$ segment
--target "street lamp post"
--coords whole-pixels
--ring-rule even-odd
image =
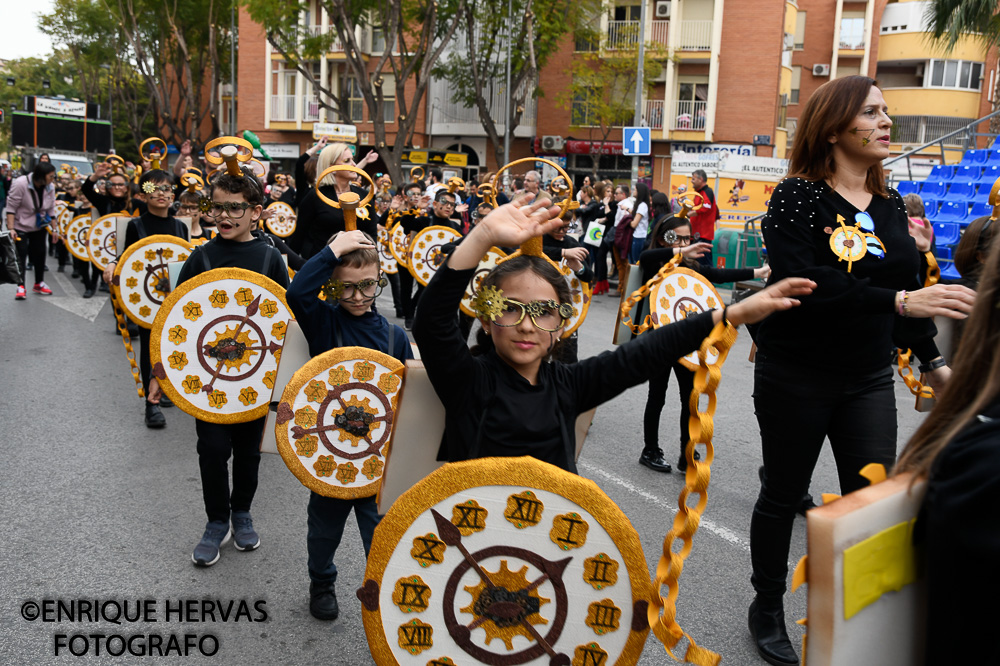
[[[108,90],[110,138],[110,151],[113,155],[115,151],[114,147],[113,120],[113,97],[111,89],[112,77],[110,64],[104,63],[99,67],[108,71]]]

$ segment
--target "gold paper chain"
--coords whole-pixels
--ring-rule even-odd
[[[634,334],[638,335],[653,328],[651,318],[648,314],[641,325],[636,325],[628,315],[633,307],[647,297],[652,290],[672,271],[678,266],[682,258],[682,254],[678,253],[658,271],[656,275],[629,296],[622,305],[621,316],[622,323],[630,328]]]
[[[126,351],[126,356],[130,364],[130,370],[136,384],[138,396],[141,398],[145,398],[144,388],[142,383],[138,366],[128,330],[124,312],[120,307],[113,291],[111,292],[111,301],[118,329],[122,337]]]
[[[712,440],[714,429],[713,417],[717,407],[716,390],[721,379],[721,370],[729,351],[737,336],[737,329],[723,321],[715,326],[698,351],[699,369],[695,372],[694,387],[690,397],[689,439],[685,448],[685,455],[688,465],[685,477],[685,486],[678,499],[678,510],[671,528],[665,536],[654,583],[657,591],[648,610],[648,622],[655,636],[664,643],[668,653],[676,660],[672,650],[683,636],[690,641],[683,660],[698,666],[716,666],[722,660],[720,655],[698,645],[680,626],[676,620],[676,601],[679,589],[678,582],[684,563],[692,548],[692,539],[699,526],[701,516],[707,504],[707,490],[710,479],[710,466],[714,458]],[[693,460],[693,453],[697,444],[704,444],[706,450],[701,460]],[[707,362],[708,351],[712,348],[719,354],[717,359],[711,366]],[[696,507],[688,506],[687,501],[692,492],[699,497]],[[702,395],[708,395],[708,403],[705,411],[700,411],[700,400]],[[675,553],[671,547],[677,538],[684,542],[679,552]],[[669,588],[666,598],[660,592],[665,584]]]

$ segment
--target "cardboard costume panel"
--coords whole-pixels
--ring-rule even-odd
[[[191,243],[171,235],[152,235],[135,243],[124,252],[116,265],[111,287],[124,312],[134,323],[145,328],[150,328],[166,296],[172,289],[170,282],[168,265],[171,261],[182,262],[186,260],[192,249]]]
[[[285,301],[285,290],[270,279],[253,271],[223,267],[203,273],[177,286],[163,303],[152,327],[150,349],[153,371],[165,393],[185,412],[203,420],[218,423],[236,423],[254,420],[267,414],[288,320],[291,316]]]

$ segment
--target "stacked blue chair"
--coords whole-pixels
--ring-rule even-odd
[[[979,179],[982,169],[979,164],[973,165],[963,164],[956,167],[955,173],[952,179],[954,181],[967,181],[971,182]]]
[[[925,181],[921,184],[920,191],[921,198],[925,197],[944,198],[946,194],[946,184],[942,182]]]
[[[948,190],[948,197],[951,199],[972,199],[975,192],[975,184],[968,181],[958,181],[956,180],[951,183]]]
[[[988,154],[987,165],[1000,165],[1000,150],[997,150],[995,144],[993,148],[988,149]]]
[[[936,215],[941,203],[939,200],[935,199],[924,198],[922,197],[925,209],[925,217],[932,218]]]
[[[1000,149],[1000,135],[998,135],[994,140],[991,147],[994,149]]]
[[[977,201],[982,201],[987,200],[991,191],[994,182],[981,182],[977,185],[977,189],[975,197]]]
[[[901,196],[905,196],[908,194],[918,194],[920,190],[920,183],[915,181],[902,181],[897,184],[896,188]]]
[[[953,178],[955,171],[955,167],[947,165],[935,165],[926,180],[931,181],[947,181]]]
[[[992,215],[993,207],[987,202],[977,201],[972,207],[968,219],[970,222],[980,217]]]
[[[946,262],[941,265],[941,278],[949,280],[957,280],[962,277],[955,266],[953,262]]]
[[[979,183],[989,183],[991,186],[1000,176],[1000,162],[991,164],[984,166],[978,180]]]
[[[957,224],[937,222],[933,224],[936,243],[939,250],[943,246],[952,246],[960,240],[960,228]]]
[[[952,247],[948,246],[938,246],[936,249],[937,253],[936,258],[941,261],[953,261]]]
[[[987,163],[989,150],[983,149],[979,150],[967,150],[962,160],[962,164],[969,165],[983,165]]]
[[[944,201],[935,219],[935,222],[951,222],[961,224],[965,223],[968,216],[968,205],[963,201],[956,202],[954,201]]]

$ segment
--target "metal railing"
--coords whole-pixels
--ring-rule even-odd
[[[711,51],[713,20],[682,20],[678,48],[683,51]]]
[[[910,156],[935,145],[939,146],[941,155],[941,164],[946,164],[946,145],[967,150],[975,146],[976,139],[981,136],[993,137],[997,135],[987,132],[977,132],[976,128],[982,123],[1000,115],[1000,109],[971,122],[957,129],[927,141],[921,145],[883,162],[883,169],[892,164],[905,159],[907,168],[908,180],[913,180]],[[896,130],[894,125],[891,136],[895,142]],[[890,184],[894,178],[890,169]]]
[[[610,50],[624,50],[635,49],[638,43],[639,21],[635,20],[608,21],[606,48]],[[645,42],[664,46],[668,45],[669,20],[652,20],[650,32],[644,35]],[[585,48],[577,47],[577,50],[588,50]]]
[[[320,106],[317,98],[313,97],[314,98],[303,98],[303,111],[302,120],[304,121],[311,122],[318,121],[320,116]]]
[[[675,113],[671,121],[671,130],[691,130],[700,131],[705,129],[706,118],[707,114],[707,102],[703,101],[680,100],[675,102]]]
[[[664,106],[665,104],[663,100],[647,100],[645,108],[645,119],[646,125],[652,129],[660,130],[663,128],[664,112]]]
[[[277,121],[291,121],[296,120],[296,105],[297,95],[271,95],[271,119]]]

